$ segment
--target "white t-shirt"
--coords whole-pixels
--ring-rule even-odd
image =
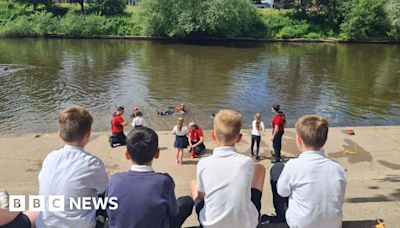
[[[146,126],[146,124],[145,120],[142,116],[138,116],[134,118],[132,122],[132,126],[135,128],[137,126]]]
[[[323,151],[308,151],[300,154],[299,159],[291,159],[285,166],[278,180],[277,187],[278,194],[284,197],[289,197],[289,207],[286,213],[287,224],[292,228],[297,228],[301,227],[314,228],[322,227],[327,228],[337,228],[342,226],[342,207],[344,199],[346,180],[345,172],[342,166],[326,157]]]
[[[261,134],[261,132],[257,129],[256,124],[256,120],[253,120],[252,125],[252,132],[251,134],[256,136],[260,136]],[[264,129],[264,124],[261,120],[260,122],[260,130],[263,131]]]
[[[255,228],[258,224],[258,212],[251,200],[251,185],[254,169],[254,164],[251,158],[237,153],[234,147],[219,147],[214,149],[213,155],[200,160],[197,166],[197,185],[198,191],[205,193],[205,202],[204,207],[200,212],[200,222],[203,227],[228,228]]]
[[[46,198],[50,195],[63,195],[65,200],[65,211],[48,211],[48,204],[45,204],[46,211],[41,212],[36,222],[36,227],[66,228],[71,227],[92,228],[96,225],[95,217],[96,211],[94,205],[91,205],[92,210],[70,210],[70,197],[97,197],[97,195],[105,192],[108,184],[108,175],[103,162],[98,158],[85,151],[80,147],[66,145],[59,150],[51,152],[45,159],[38,177],[39,181],[39,195],[45,196]]]
[[[186,126],[182,126],[181,130],[179,131],[178,127],[176,124],[173,129],[172,133],[178,136],[183,136],[187,135],[188,131],[188,128]]]

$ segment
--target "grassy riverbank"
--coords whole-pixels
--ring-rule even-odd
[[[24,6],[14,3],[0,2],[0,37],[45,37],[55,35],[59,37],[86,37],[94,35],[141,36],[150,36],[180,38],[202,37],[200,38],[221,37],[235,38],[239,37],[273,39],[290,39],[297,38],[320,39],[359,40],[400,40],[400,10],[400,3],[380,0],[353,0],[354,5],[345,5],[333,12],[320,10],[316,13],[297,9],[275,10],[257,9],[250,4],[242,0],[235,0],[231,5],[223,0],[209,0],[210,4],[206,6],[185,4],[176,7],[172,4],[168,5],[161,9],[163,5],[144,0],[138,6],[128,6],[123,13],[112,16],[107,16],[88,12],[81,14],[78,4],[56,4],[50,8],[42,6],[35,9],[31,6]],[[201,4],[192,2],[191,4]]]

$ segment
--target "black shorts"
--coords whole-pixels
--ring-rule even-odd
[[[2,226],[0,226],[2,228],[29,228],[31,227],[31,223],[27,215],[23,214],[24,213],[19,213],[17,217],[9,223]]]
[[[260,190],[253,188],[251,188],[251,200],[255,206],[257,210],[259,215],[260,215],[261,205],[262,192]],[[194,203],[195,210],[197,214],[198,216],[201,210],[204,206],[204,200],[196,199],[194,202]]]

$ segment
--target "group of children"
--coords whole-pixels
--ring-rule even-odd
[[[180,227],[192,212],[194,206],[201,227],[231,228],[256,227],[260,223],[266,223],[279,221],[261,215],[261,202],[266,168],[260,164],[254,164],[250,157],[237,152],[235,145],[241,141],[242,115],[234,110],[221,110],[215,116],[213,125],[212,136],[218,146],[211,156],[201,159],[197,166],[196,179],[191,182],[192,197],[186,196],[176,199],[174,179],[167,174],[155,172],[151,165],[160,155],[157,132],[147,127],[135,128],[127,135],[125,157],[132,162],[131,170],[108,177],[104,162],[84,149],[90,138],[93,119],[88,111],[78,106],[73,106],[61,112],[58,118],[60,136],[65,143],[64,147],[48,154],[39,173],[39,194],[46,197],[50,195],[64,195],[67,206],[71,197],[117,197],[118,208],[114,210],[108,208],[105,214],[92,208],[88,210],[65,208],[65,211],[49,211],[47,206],[39,215],[35,222],[37,227],[102,227],[104,223],[104,215],[108,216],[109,227]],[[274,194],[274,207],[281,206],[279,201],[275,204],[275,196],[289,201],[283,209],[284,219],[290,227],[341,227],[342,208],[346,183],[345,171],[339,164],[327,158],[322,149],[328,137],[328,122],[320,116],[311,115],[300,118],[296,124],[296,144],[302,152],[298,159],[291,159],[283,169],[281,163],[276,163],[271,170],[271,174],[277,171],[278,178],[271,187]],[[183,125],[183,119],[180,119],[174,132],[181,137],[187,130]],[[17,217],[10,221],[0,221],[0,225],[9,228]],[[262,127],[256,114],[256,126]],[[179,148],[186,142],[177,142]]]

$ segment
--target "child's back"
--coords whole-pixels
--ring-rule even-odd
[[[153,172],[134,171],[130,170],[130,171],[114,175],[110,180],[110,182],[107,194],[109,196],[118,197],[118,209],[113,211],[109,211],[110,227],[126,227],[129,223],[129,227],[169,227],[170,217],[177,214],[177,206],[174,191],[175,186],[173,180],[168,174],[164,174]]]
[[[42,169],[39,175],[39,194],[44,196],[55,195],[62,195],[65,199],[65,211],[55,212],[46,211],[41,213],[37,222],[38,227],[94,227],[95,223],[95,209],[89,210],[69,210],[70,203],[69,198],[73,197],[77,199],[77,197],[97,197],[97,195],[103,193],[107,187],[108,177],[105,167],[102,161],[96,157],[86,152],[81,148],[67,145],[61,149],[50,153],[46,158],[43,163]]]
[[[212,225],[219,227],[235,227],[256,227],[258,220],[258,212],[251,200],[251,181],[253,176],[254,164],[251,158],[247,156],[239,154],[232,148],[216,148],[211,156],[200,160],[197,167],[199,176],[198,183],[198,187],[199,191],[204,191],[206,196],[204,200],[204,208],[199,215],[202,222],[203,226]],[[217,202],[218,206],[214,204]]]
[[[196,200],[195,205],[196,211],[199,215],[199,221],[203,227],[230,228],[257,227],[261,204],[262,190],[265,174],[265,168],[260,164],[255,165],[250,157],[238,154],[234,146],[241,140],[242,136],[240,132],[241,128],[241,116],[238,112],[231,110],[222,110],[214,117],[214,128],[211,135],[219,147],[215,148],[212,156],[200,160],[197,166],[197,182],[192,182],[192,192],[193,196]]]
[[[301,152],[299,158],[291,160],[288,162],[280,175],[277,184],[277,192],[283,197],[289,197],[289,201],[288,208],[285,215],[287,223],[291,227],[320,227],[333,228],[342,226],[342,207],[344,199],[346,180],[345,172],[342,166],[326,157],[322,148],[325,144],[328,138],[329,124],[327,120],[320,116],[316,115],[307,115],[300,118],[296,124],[296,143]]]
[[[159,157],[158,140],[158,136],[153,130],[145,127],[136,128],[129,133],[127,140],[127,149],[125,154],[127,159],[132,160],[133,165],[129,171],[112,176],[107,192],[107,198],[116,197],[118,202],[118,208],[112,210],[108,207],[107,212],[109,219],[110,228],[137,228],[158,227],[163,228],[176,227],[180,227],[188,216],[190,216],[193,206],[193,201],[189,196],[184,199],[176,199],[174,191],[175,185],[173,179],[167,174],[156,173],[151,166],[154,159]]]
[[[61,112],[58,119],[59,125],[59,134],[66,144],[63,148],[52,152],[47,156],[43,162],[42,168],[39,174],[39,194],[47,198],[52,195],[60,195],[64,197],[65,202],[63,211],[49,211],[48,203],[46,204],[45,211],[41,212],[36,222],[38,227],[78,227],[83,228],[95,226],[96,211],[92,203],[89,210],[83,210],[75,208],[70,208],[70,197],[74,197],[76,200],[83,200],[79,197],[92,197],[96,198],[98,194],[104,193],[108,182],[108,175],[102,161],[84,150],[84,146],[88,143],[90,136],[93,119],[89,112],[78,106],[73,106]]]

